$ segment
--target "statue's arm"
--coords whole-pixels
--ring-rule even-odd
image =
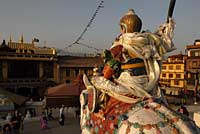
[[[158,27],[155,33],[154,34],[158,36],[160,39],[160,40],[159,44],[157,44],[155,45],[162,47],[158,49],[161,49],[159,50],[161,54],[164,53],[172,51],[176,49],[174,45],[173,40],[174,33],[175,23],[173,19],[171,18],[169,18],[169,22],[165,23]]]

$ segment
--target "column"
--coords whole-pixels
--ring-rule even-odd
[[[59,83],[59,65],[55,62],[54,62],[53,66],[53,70],[54,74],[53,72],[54,81],[57,83]]]
[[[41,79],[44,75],[44,66],[43,62],[40,62],[39,65],[39,78]]]
[[[2,70],[3,80],[6,81],[8,80],[8,62],[7,61],[3,61],[2,66]]]

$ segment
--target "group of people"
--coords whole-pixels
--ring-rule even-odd
[[[40,119],[40,126],[42,130],[48,129],[49,128],[48,121],[53,120],[55,119],[52,114],[53,114],[52,111],[52,109],[48,110],[48,109],[47,107],[43,113],[42,111],[42,115]],[[65,117],[64,110],[64,105],[62,105],[59,110],[59,119],[58,123],[62,126],[64,126]]]
[[[24,118],[21,113],[17,110],[15,110],[14,114],[8,122],[3,125],[1,129],[2,129],[2,133],[5,134],[22,134],[23,128],[23,120]],[[42,111],[42,114],[40,118],[40,127],[42,130],[47,129],[49,128],[48,121],[53,120],[55,119],[52,114],[52,109],[48,110],[47,107],[43,113]],[[59,111],[59,121],[58,121],[61,126],[64,126],[65,117],[64,110],[64,105],[62,105]]]
[[[47,129],[49,128],[48,123],[48,121],[53,120],[55,119],[52,114],[53,114],[52,111],[52,109],[50,109],[46,108],[44,111],[43,113],[42,111],[42,116],[40,118],[40,125],[41,129],[44,129],[42,130]]]
[[[23,117],[21,113],[17,110],[16,109],[13,116],[8,123],[4,124],[3,129],[3,134],[21,134],[23,129]]]

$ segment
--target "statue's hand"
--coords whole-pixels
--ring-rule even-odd
[[[170,18],[169,17],[169,22],[167,22],[159,26],[155,33],[161,36],[167,35],[171,34],[171,29],[173,31],[175,26],[175,22],[174,19]]]

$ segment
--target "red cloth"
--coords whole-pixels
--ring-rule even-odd
[[[47,122],[47,118],[43,116],[43,117],[40,118],[40,125],[41,129],[47,129],[48,127]]]
[[[114,57],[115,60],[120,61],[124,61],[124,59],[122,55],[123,47],[122,45],[118,45],[110,49],[110,53],[111,52],[113,57]]]
[[[91,131],[95,131],[95,128],[98,128],[98,134],[105,134],[107,132],[111,134],[113,134],[115,129],[117,129],[117,125],[119,118],[119,116],[125,113],[130,109],[131,105],[132,104],[125,103],[115,99],[111,97],[110,98],[107,104],[106,109],[103,110],[104,116],[107,119],[103,119],[97,116],[96,115],[95,113],[91,113],[91,117],[90,120],[87,120],[87,125],[89,125],[92,120],[93,123],[91,129]]]
[[[109,66],[110,65],[105,65],[103,70],[103,74],[106,79],[110,79],[114,73],[114,69]]]

